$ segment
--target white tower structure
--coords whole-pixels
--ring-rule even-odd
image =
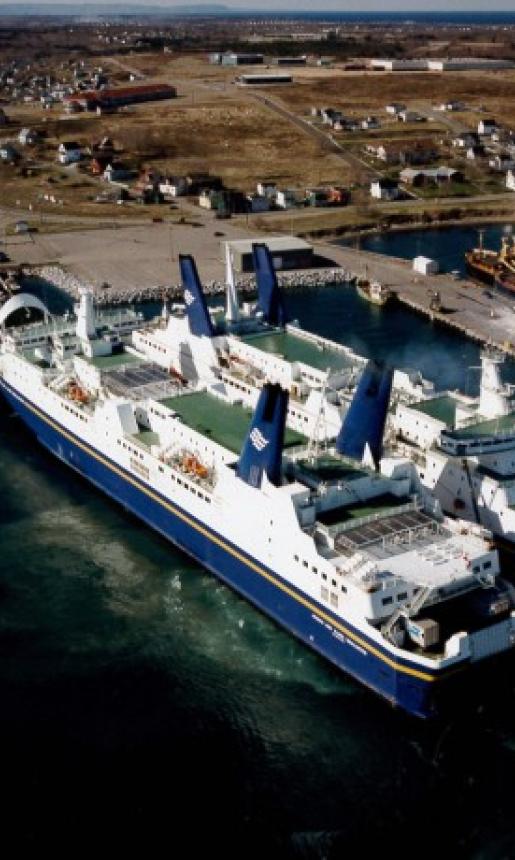
[[[510,389],[502,383],[500,368],[506,359],[500,351],[486,348],[481,352],[481,365],[482,369],[480,391],[479,414],[485,418],[492,419],[508,414],[512,410]]]
[[[236,322],[239,318],[239,309],[237,292],[229,242],[225,242],[226,256],[226,320],[229,322]]]
[[[76,331],[77,337],[81,340],[90,340],[96,336],[95,317],[95,313],[93,301],[93,291],[88,287],[79,287],[80,300],[77,310],[77,322]]]

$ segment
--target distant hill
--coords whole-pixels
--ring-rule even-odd
[[[0,16],[10,17],[53,16],[91,17],[89,16],[115,17],[123,15],[160,16],[167,15],[209,15],[223,14],[229,11],[227,6],[220,4],[196,4],[175,6],[169,5],[150,5],[115,3],[111,4],[93,3],[12,3],[0,4]]]

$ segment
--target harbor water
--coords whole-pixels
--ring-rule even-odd
[[[421,723],[396,711],[350,679],[337,672],[179,552],[40,449],[4,406],[0,413],[0,716],[3,784],[3,841],[15,839],[18,850],[65,849],[68,857],[84,851],[131,850],[152,858],[164,851],[176,858],[204,856],[332,859],[378,850],[415,851],[418,857],[429,856],[443,846],[456,858],[501,858],[514,856],[515,830],[512,808],[515,797],[515,661],[491,670],[488,687],[480,689],[467,712],[452,712],[436,723]],[[441,387],[474,387],[479,348],[394,305],[382,310],[367,304],[350,289],[326,289],[287,294],[289,312],[307,327],[366,353],[421,370]]]

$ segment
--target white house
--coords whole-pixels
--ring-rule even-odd
[[[166,197],[178,197],[187,194],[188,186],[186,177],[178,176],[171,177],[164,177],[159,184],[159,191]]]
[[[478,134],[483,135],[490,136],[497,131],[498,127],[496,121],[493,119],[482,119],[478,124]]]
[[[372,198],[382,200],[389,200],[387,201],[396,200],[399,196],[399,188],[398,183],[393,180],[385,178],[379,178],[379,179],[372,181],[370,187],[370,194]]]
[[[275,199],[277,192],[277,185],[273,182],[269,182],[264,181],[257,183],[256,188],[258,195],[266,197],[272,200]]]
[[[512,169],[507,172],[506,179],[506,187],[510,190],[511,190],[515,191],[515,173]]]
[[[406,105],[399,103],[391,103],[386,106],[386,113],[394,116],[398,116],[402,111],[406,110]]]
[[[411,123],[420,121],[423,118],[416,112],[405,109],[399,112],[397,116],[398,121],[406,123]]]
[[[74,141],[66,141],[59,144],[57,155],[58,162],[65,165],[80,162],[82,155],[82,150],[80,144]]]
[[[500,172],[504,172],[515,169],[515,159],[512,158],[505,154],[496,155],[496,156],[489,160],[489,166],[493,169]]]
[[[36,144],[39,140],[39,134],[36,130],[29,128],[22,128],[18,135],[18,139],[19,143],[25,146],[32,145]]]
[[[361,121],[361,129],[368,130],[380,128],[380,124],[377,118],[373,116],[368,116],[367,118]]]
[[[276,206],[283,209],[289,209],[294,208],[297,204],[297,197],[295,192],[291,189],[284,189],[282,190],[278,190],[276,196]]]

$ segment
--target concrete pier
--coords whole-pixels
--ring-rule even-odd
[[[489,289],[465,278],[456,280],[452,275],[445,274],[426,276],[413,272],[411,261],[355,249],[325,244],[316,246],[316,250],[347,270],[361,277],[367,272],[369,279],[379,281],[396,292],[399,301],[419,313],[438,323],[453,329],[478,342],[491,342],[508,354],[515,356],[515,295],[502,294],[497,290]],[[430,309],[431,301],[436,290],[440,295],[442,308],[440,312]]]

